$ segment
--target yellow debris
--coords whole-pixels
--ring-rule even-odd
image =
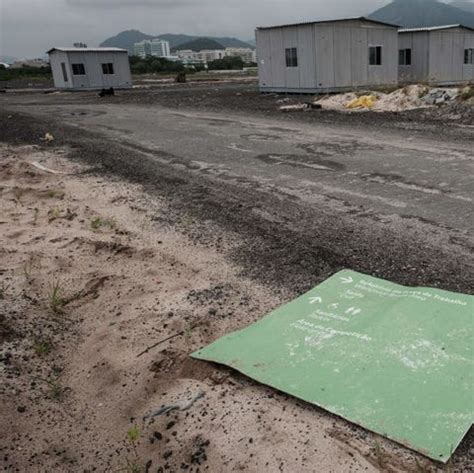
[[[350,109],[359,108],[372,108],[374,105],[377,99],[374,95],[363,95],[352,100],[346,104],[345,103],[345,107]]]
[[[47,132],[43,138],[40,139],[43,141],[48,142],[48,143],[53,141],[54,139],[53,135],[51,133]]]

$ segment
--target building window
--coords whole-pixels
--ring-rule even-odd
[[[114,74],[114,70],[113,63],[103,63],[102,66],[103,74],[107,75],[110,74]]]
[[[286,60],[286,67],[298,67],[297,48],[286,48],[285,52]]]
[[[474,48],[464,49],[464,64],[474,64]]]
[[[62,61],[61,66],[63,77],[64,82],[66,82],[68,81],[68,77],[66,68],[66,64],[63,62]]]
[[[376,66],[382,65],[382,46],[370,46],[369,49],[369,65]]]
[[[72,64],[72,69],[73,75],[85,75],[85,68],[84,64],[80,63],[78,64]]]
[[[408,66],[412,64],[411,57],[412,50],[410,49],[402,49],[400,50],[399,51],[399,65],[406,66]]]

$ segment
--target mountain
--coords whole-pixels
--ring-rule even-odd
[[[474,27],[474,14],[447,4],[434,0],[395,0],[386,6],[379,9],[369,15],[369,18],[406,27],[417,27],[436,26],[461,23],[466,26]]]
[[[6,55],[0,55],[0,61],[1,63],[12,64],[17,58],[12,56]]]
[[[208,38],[198,38],[196,39],[179,45],[171,50],[191,50],[197,52],[203,50],[222,50],[226,48],[220,43],[212,39]]]
[[[143,33],[137,30],[127,30],[107,39],[99,45],[102,47],[118,47],[128,49],[132,55],[134,43],[147,39],[151,39],[156,38],[165,40],[170,42],[170,48],[174,50],[183,48],[186,44],[196,40],[216,41],[220,46],[215,48],[215,49],[221,49],[229,47],[243,47],[247,48],[253,46],[236,38],[228,37],[204,37],[180,34],[171,34],[151,35]],[[214,48],[202,48],[205,49],[214,49]],[[187,47],[186,47],[186,49],[192,49]]]
[[[472,1],[464,0],[458,0],[456,1],[451,1],[450,4],[452,6],[468,12],[474,13],[474,4]]]
[[[133,53],[133,47],[135,43],[145,40],[154,38],[154,36],[143,33],[137,30],[130,30],[124,31],[112,37],[107,39],[100,44],[100,47],[116,47],[126,49],[128,49],[130,53]]]

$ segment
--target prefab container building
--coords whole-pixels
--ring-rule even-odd
[[[128,50],[117,48],[53,48],[48,51],[55,87],[62,89],[89,90],[111,88],[130,88],[132,84],[128,54]]]
[[[474,29],[457,24],[453,25],[419,28],[405,29],[399,30],[399,83],[424,82],[434,85],[452,85],[472,82],[474,78]]]
[[[398,81],[398,26],[392,25],[362,17],[358,18],[326,21],[319,21],[271,27],[260,27],[256,29],[257,52],[259,68],[259,84],[261,92],[323,93],[350,90],[357,88],[388,86],[396,85]]]

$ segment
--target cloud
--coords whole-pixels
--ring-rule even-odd
[[[245,40],[253,38],[255,27],[274,24],[363,15],[389,2],[389,0],[280,0],[75,0],[0,0],[0,54],[8,54],[20,57],[38,57],[53,46],[66,46],[81,41],[93,46],[99,44],[105,39],[127,29],[137,29],[149,34],[178,33],[207,36],[234,36]]]
[[[203,4],[216,3],[211,0],[65,0],[66,4],[72,7],[82,7],[98,9],[134,8],[132,9],[141,8],[170,8],[190,7],[198,5],[202,7]]]

